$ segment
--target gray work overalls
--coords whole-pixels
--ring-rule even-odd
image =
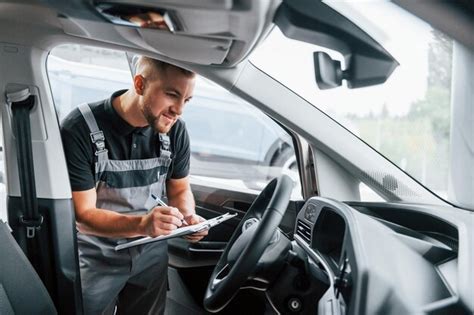
[[[167,271],[168,256],[167,251],[167,245],[165,241],[151,243],[119,251],[114,250],[115,246],[127,240],[100,237],[77,233],[84,308],[85,314],[112,314],[116,303],[119,312],[128,309],[135,314],[145,314],[151,309],[152,314],[163,313],[166,299]],[[160,157],[137,160],[108,160],[108,152],[105,148],[105,138],[103,133],[99,128],[88,104],[83,104],[78,107],[91,131],[90,136],[96,150],[95,176],[97,197],[96,207],[132,215],[143,215],[156,204],[151,195],[161,198],[165,188],[166,177],[171,161],[170,143],[167,135],[160,134]]]

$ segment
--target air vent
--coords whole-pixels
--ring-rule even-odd
[[[308,244],[310,244],[311,238],[311,228],[308,224],[303,222],[302,220],[298,220],[296,230],[296,234],[302,238]]]

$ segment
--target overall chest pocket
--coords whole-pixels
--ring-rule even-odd
[[[128,188],[148,186],[157,183],[162,176],[166,176],[167,172],[165,167],[160,166],[152,169],[140,170],[114,171],[105,171],[98,174],[98,181],[106,184],[106,187],[115,188]]]
[[[161,177],[166,176],[171,161],[167,159],[153,158],[154,159],[136,160],[110,160],[96,163],[96,182],[100,182],[104,183],[106,187],[122,189],[125,188],[149,186],[160,181]]]

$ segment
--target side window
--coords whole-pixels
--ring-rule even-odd
[[[58,46],[52,50],[48,58],[47,69],[53,97],[57,113],[60,121],[74,108],[80,104],[86,102],[92,102],[107,98],[114,92],[121,89],[126,89],[130,87],[132,80],[128,63],[125,53],[108,49],[72,44]]]
[[[191,181],[205,183],[230,189],[246,191],[250,190],[261,191],[271,179],[283,173],[290,175],[296,181],[292,197],[301,198],[301,189],[295,154],[291,136],[275,122],[253,106],[215,84],[202,78],[197,78],[194,96],[185,109],[183,115],[191,140]]]
[[[300,181],[291,137],[276,123],[256,108],[209,81],[198,77],[193,98],[184,110],[183,119],[186,123],[191,141],[191,180],[234,190],[252,191],[261,191],[270,180],[284,172],[291,176],[295,181],[294,198],[301,198]],[[62,45],[53,49],[49,57],[47,66],[50,83],[58,117],[61,121],[72,109],[84,102],[91,102],[107,98],[116,90],[129,88],[133,82],[128,61],[126,53],[106,49],[79,45]]]

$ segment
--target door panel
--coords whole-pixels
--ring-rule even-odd
[[[196,213],[206,219],[218,216],[227,212],[238,213],[237,216],[214,227],[210,230],[208,236],[198,243],[193,244],[181,238],[172,239],[168,241],[169,247],[170,266],[177,268],[193,268],[205,266],[214,266],[217,262],[223,249],[248,208],[256,195],[222,189],[213,188],[208,186],[192,184],[192,190],[196,200]],[[242,209],[235,209],[236,205]]]
[[[196,201],[196,213],[207,219],[229,212],[238,214],[237,216],[214,227],[210,230],[208,236],[198,243],[190,243],[181,237],[168,240],[169,248],[169,272],[170,282],[174,282],[168,294],[168,301],[172,308],[178,310],[187,309],[187,314],[204,314],[202,307],[202,300],[212,271],[231,236],[255,198],[258,192],[252,191],[239,191],[212,186],[212,184],[192,183],[192,188]],[[225,314],[238,314],[243,311],[242,307],[237,308],[236,304],[247,305],[258,303],[262,307],[266,302],[263,295],[253,290],[244,290],[239,292],[234,301],[220,313]],[[291,238],[297,213],[303,204],[303,201],[291,201],[280,226],[281,230]],[[179,292],[175,291],[178,286]],[[230,311],[234,309],[240,311]]]
[[[204,239],[197,243],[190,243],[182,238],[175,238],[168,241],[169,249],[169,270],[170,290],[168,294],[167,306],[170,305],[169,314],[180,313],[185,309],[187,314],[205,314],[202,303],[207,284],[213,269],[232,234],[252,202],[257,195],[213,187],[209,185],[202,185],[193,183],[192,188],[196,201],[196,212],[201,216],[207,219],[229,212],[239,215],[212,228]]]
[[[186,124],[190,139],[191,147],[190,176],[192,189],[196,202],[196,213],[207,219],[227,213],[236,213],[237,216],[211,229],[206,237],[198,243],[192,244],[183,239],[173,239],[169,241],[169,272],[173,285],[168,295],[171,305],[177,310],[187,309],[189,313],[193,313],[197,305],[202,309],[202,302],[209,278],[228,241],[257,196],[271,179],[282,174],[289,174],[295,181],[293,195],[297,198],[301,198],[301,187],[296,163],[287,162],[296,160],[292,136],[274,121],[256,108],[220,87],[204,80],[198,79],[192,100],[184,112],[182,118]],[[223,313],[230,314],[229,309],[234,309],[234,314],[248,313],[248,306],[252,305],[253,309],[266,309],[264,294],[253,290],[241,290]],[[285,234],[291,233],[296,215],[297,203],[293,202],[288,213],[283,220],[282,229]],[[172,291],[179,286],[179,292]]]

